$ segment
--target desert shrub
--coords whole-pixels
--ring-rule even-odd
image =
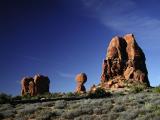
[[[54,104],[54,102],[42,102],[41,105],[43,107],[52,107]]]
[[[30,100],[31,98],[30,94],[28,93],[26,94],[23,96],[22,95],[22,100]]]
[[[121,112],[125,110],[125,107],[122,105],[115,105],[112,110],[112,111],[117,112]]]
[[[64,96],[64,93],[60,93],[62,92],[58,93],[51,93],[51,98],[60,98]]]
[[[116,120],[119,116],[119,114],[118,113],[114,113],[112,112],[108,114],[108,119],[106,120]]]
[[[70,102],[70,104],[68,104],[70,109],[75,109],[79,107],[80,105],[80,103]]]
[[[67,119],[71,119],[75,118],[79,116],[86,115],[84,114],[89,115],[91,115],[93,113],[93,109],[91,108],[84,108],[86,109],[79,107],[81,108],[73,109],[69,110],[64,112],[62,115],[63,118]]]
[[[54,116],[61,116],[64,112],[64,110],[62,109],[53,109],[52,112]]]
[[[75,97],[75,94],[71,92],[67,92],[69,93],[65,93],[65,97]]]
[[[14,114],[17,112],[14,110],[4,110],[6,111],[1,111],[0,114],[5,118],[11,117],[15,115]]]
[[[138,112],[134,110],[132,111],[125,111],[120,114],[118,120],[131,120],[135,119],[138,115]]]
[[[56,101],[55,104],[55,108],[58,109],[63,109],[67,106],[67,102],[64,100],[58,100],[60,101]]]
[[[35,113],[36,119],[37,120],[50,120],[51,117],[56,115],[54,114],[55,113],[47,109],[43,109]]]
[[[8,95],[4,93],[0,93],[0,104],[9,103],[11,100],[11,95]]]
[[[92,115],[93,116],[89,115],[84,115],[74,118],[74,120],[98,120],[97,117]]]
[[[155,98],[150,101],[152,104],[159,106],[157,105],[160,105],[160,98]]]
[[[12,96],[12,101],[17,100],[22,100],[22,96],[14,96],[13,98]]]
[[[138,93],[142,91],[147,88],[145,84],[139,84],[141,83],[137,84],[133,85],[135,84],[133,84],[130,89],[130,92],[133,93]]]
[[[74,109],[66,111],[62,114],[63,119],[64,118],[67,119],[72,119],[81,115],[82,115],[82,113],[81,109]]]
[[[96,107],[98,108],[93,109],[93,113],[97,115],[103,114],[102,113],[102,109],[100,107]]]
[[[156,93],[160,93],[160,86],[158,86],[154,88],[153,89],[152,91]]]
[[[89,98],[102,98],[106,97],[111,96],[111,93],[110,92],[106,92],[105,90],[101,88],[97,88],[95,91],[95,92],[92,93],[91,91],[88,95]]]
[[[33,104],[25,104],[21,109],[17,110],[18,114],[24,116],[22,115],[27,115],[32,114],[39,108],[39,104],[37,103]]]
[[[0,111],[8,110],[9,109],[13,109],[12,105],[10,104],[0,104]]]

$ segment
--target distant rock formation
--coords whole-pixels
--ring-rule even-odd
[[[38,94],[41,94],[49,92],[49,87],[50,81],[48,77],[41,75],[35,75],[34,78],[30,77],[24,77],[21,81],[21,88],[22,86],[21,91],[21,95],[23,96],[29,94],[30,96],[34,96]]]
[[[49,92],[49,87],[50,81],[48,77],[41,75],[35,75],[34,78],[35,88],[36,94],[41,94]]]
[[[145,56],[142,50],[138,45],[133,34],[128,34],[123,37],[119,37],[117,36],[113,38],[112,39],[109,45],[107,52],[106,58],[103,62],[102,66],[101,85],[102,87],[109,88],[121,88],[125,87],[125,83],[129,81],[135,83],[144,83],[148,86],[150,86],[150,84],[148,78],[148,74],[145,62]]]
[[[28,92],[32,97],[35,93],[34,87],[31,86],[31,83],[34,83],[34,79],[31,77],[24,77],[21,81],[21,95],[23,95],[23,96],[27,94]]]
[[[77,85],[76,89],[76,93],[85,93],[86,92],[86,88],[85,88],[84,84],[87,80],[87,75],[85,73],[81,73],[77,75],[75,79],[76,79]]]

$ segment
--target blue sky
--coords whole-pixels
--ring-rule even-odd
[[[127,33],[132,33],[136,36],[136,40],[143,50],[146,56],[146,62],[149,74],[149,78],[151,85],[155,86],[160,84],[159,67],[160,63],[159,60],[160,58],[158,54],[160,50],[159,46],[160,30],[160,17],[157,12],[160,11],[158,0],[80,0],[57,0],[35,1],[28,0],[28,1],[17,1],[0,1],[0,79],[0,92],[5,92],[11,94],[20,94],[20,80],[25,76],[33,76],[38,73],[49,76],[51,81],[50,90],[52,92],[65,92],[74,91],[76,86],[75,75],[80,72],[85,72],[88,76],[88,80],[85,86],[89,89],[92,84],[97,84],[100,82],[101,68],[102,62],[105,57],[107,47],[112,37],[116,35],[122,36]]]

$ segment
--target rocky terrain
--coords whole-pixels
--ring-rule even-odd
[[[156,88],[152,88],[138,92],[132,92],[126,95],[121,92],[122,93],[114,93],[110,96],[102,98],[91,98],[76,100],[60,100],[44,102],[29,103],[23,104],[10,104],[8,103],[4,104],[0,104],[0,119],[9,120],[159,120],[160,118],[160,87]]]

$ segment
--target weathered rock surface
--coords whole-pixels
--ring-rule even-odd
[[[87,75],[85,73],[81,73],[77,75],[75,79],[76,79],[77,84],[76,91],[78,93],[85,93],[86,92],[86,88],[85,88],[84,84],[87,80]]]
[[[48,77],[41,75],[35,75],[34,78],[30,77],[24,77],[21,81],[21,87],[22,87],[21,91],[21,95],[23,96],[29,94],[31,95],[29,96],[34,96],[38,94],[41,94],[49,92],[49,87],[50,81]]]
[[[32,86],[30,85],[30,82],[34,82],[34,79],[32,77],[25,77],[21,80],[21,95],[25,95],[29,93],[31,94],[36,94],[33,92],[34,90],[33,89],[35,88],[32,88]],[[32,93],[29,92],[32,91]],[[32,90],[31,89],[32,89]],[[33,91],[32,90],[33,90]]]
[[[35,90],[37,94],[41,94],[49,92],[49,87],[50,81],[48,77],[41,75],[36,75],[34,76]]]
[[[145,62],[145,56],[142,50],[138,45],[133,34],[128,34],[123,37],[114,37],[111,41],[108,48],[106,58],[103,62],[102,67],[101,84],[103,87],[112,88],[121,88],[125,87],[125,85],[126,81],[141,83],[143,83],[147,85],[148,86],[150,86],[148,78],[148,74]]]

